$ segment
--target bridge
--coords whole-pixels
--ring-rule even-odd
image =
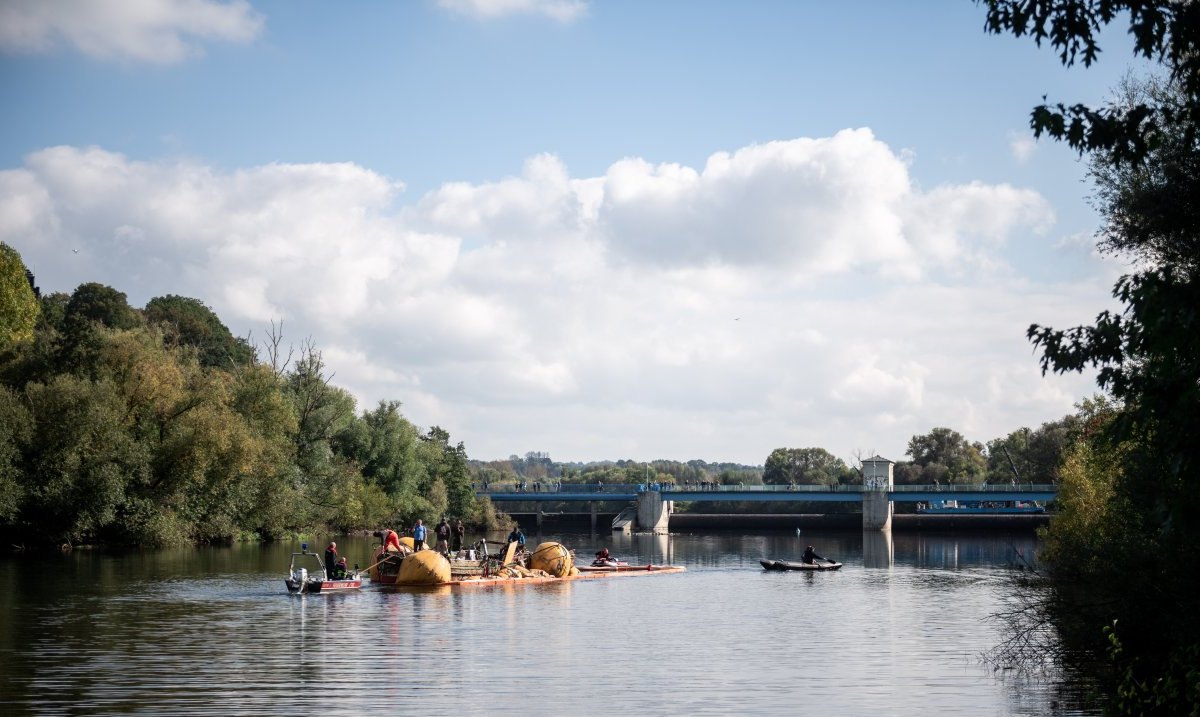
[[[928,503],[943,501],[1000,502],[1025,502],[1054,500],[1058,486],[1051,484],[902,485],[701,485],[641,484],[534,484],[537,489],[518,485],[476,486],[476,494],[496,502],[529,502],[537,504],[540,517],[544,503],[588,503],[595,524],[596,504],[602,502],[637,503],[637,527],[649,532],[666,532],[673,503],[683,501],[744,502],[842,502],[863,503],[863,529],[890,529],[892,504],[897,502]]]

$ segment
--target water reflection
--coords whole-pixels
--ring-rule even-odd
[[[863,531],[863,561],[864,567],[875,569],[886,569],[892,567],[894,558],[893,539],[891,531]]]
[[[1033,538],[853,533],[669,535],[547,534],[533,540],[559,540],[587,559],[603,545],[632,563],[683,563],[689,573],[522,586],[410,589],[369,587],[353,594],[287,596],[282,581],[292,545],[256,546],[120,554],[88,551],[0,560],[0,714],[72,714],[293,715],[386,713],[558,715],[621,712],[648,714],[796,714],[852,715],[878,711],[905,716],[933,712],[1008,715],[1052,713],[1057,686],[995,678],[975,657],[998,641],[1000,627],[979,621],[1002,602],[1014,549],[1032,553]],[[757,564],[760,558],[796,559],[807,545],[846,564],[833,573],[768,573]],[[338,539],[344,553],[361,561],[371,551],[368,540]]]

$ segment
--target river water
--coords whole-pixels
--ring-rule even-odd
[[[1008,593],[1017,551],[1032,555],[1033,536],[825,534],[622,536],[575,534],[545,535],[589,556],[602,545],[633,563],[669,563],[688,567],[686,573],[484,588],[381,589],[368,584],[354,594],[291,596],[282,583],[293,545],[254,545],[125,553],[89,550],[0,558],[0,715],[608,715],[1002,715],[1089,714],[1066,685],[995,672],[978,659],[1002,637],[1004,626],[986,620]],[[757,562],[762,557],[797,559],[806,544],[846,565],[837,573],[767,573]],[[340,553],[367,565],[368,539],[340,538]]]

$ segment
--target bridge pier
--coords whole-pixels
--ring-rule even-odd
[[[863,531],[891,531],[893,506],[886,491],[871,491],[863,493]]]
[[[862,496],[863,504],[863,531],[891,531],[893,507],[889,494],[894,486],[893,462],[877,455],[862,462],[864,489]]]
[[[536,523],[537,531],[540,535],[542,529],[543,521],[543,504],[538,501],[537,506]]]
[[[595,534],[597,526],[597,516],[596,501],[589,501],[590,518],[591,532]]]
[[[637,523],[640,530],[657,534],[664,534],[669,532],[669,517],[671,509],[671,501],[663,499],[663,493],[656,491],[646,491],[638,494],[637,505]]]

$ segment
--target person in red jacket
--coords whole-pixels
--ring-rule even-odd
[[[387,529],[383,532],[382,542],[384,551],[387,552],[401,552],[401,544],[398,536],[395,530]]]

